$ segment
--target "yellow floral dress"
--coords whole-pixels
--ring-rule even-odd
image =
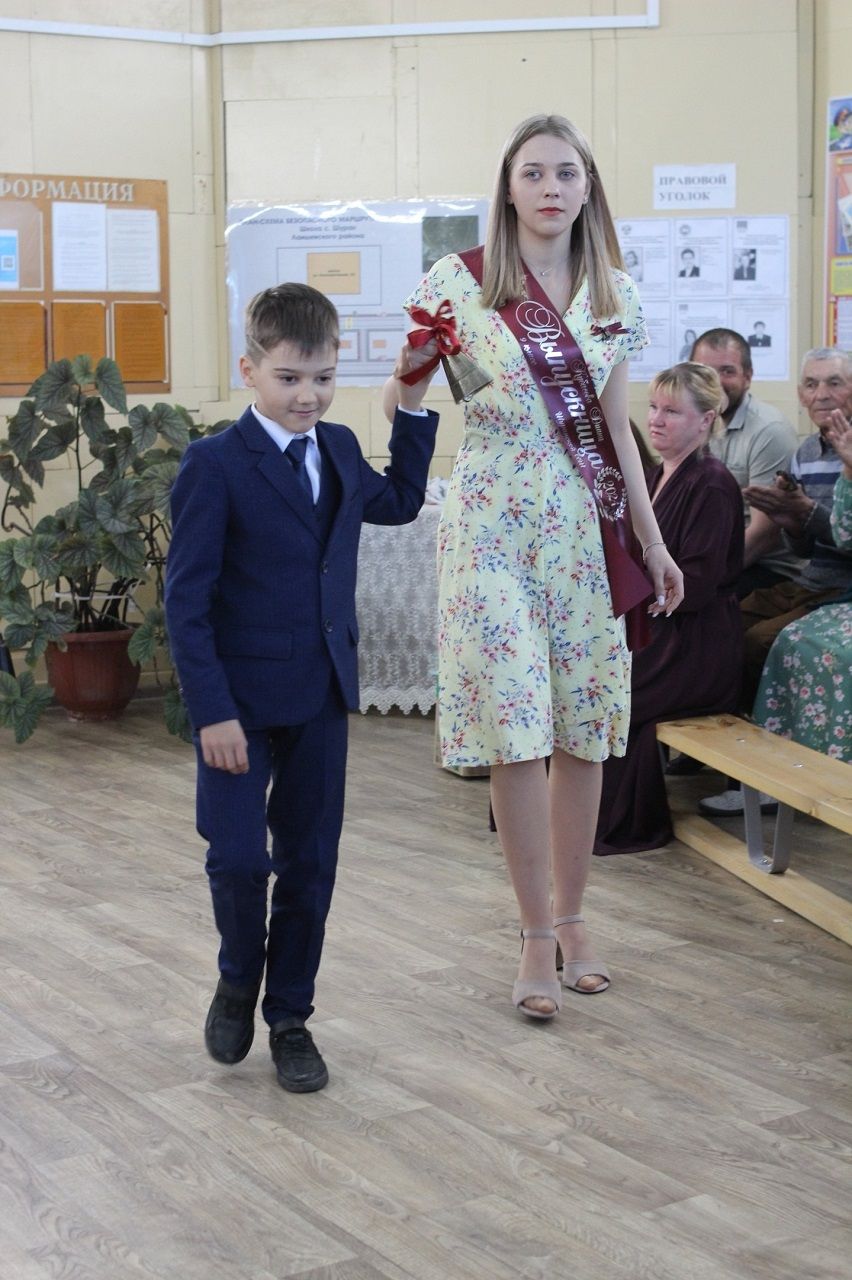
[[[465,405],[465,429],[439,528],[439,700],[442,760],[448,766],[478,766],[547,757],[555,747],[593,762],[624,753],[630,713],[630,656],[625,644],[623,622],[613,615],[596,509],[591,494],[561,444],[518,344],[497,313],[482,308],[480,287],[457,256],[452,254],[438,261],[405,303],[433,311],[445,298],[451,303],[462,348],[493,376],[493,383]],[[620,316],[598,318],[598,327],[619,319],[624,333],[596,335],[585,281],[565,314],[565,321],[581,349],[599,395],[611,367],[648,343],[635,284],[622,272],[613,273],[621,303]]]

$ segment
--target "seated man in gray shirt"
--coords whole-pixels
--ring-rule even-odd
[[[749,346],[744,337],[732,329],[716,328],[700,334],[693,345],[690,359],[716,369],[728,400],[727,408],[723,412],[724,434],[710,438],[710,451],[731,471],[743,491],[751,485],[768,486],[774,484],[776,472],[787,468],[799,442],[795,427],[774,407],[757,399],[750,391],[753,369]],[[801,562],[789,547],[784,545],[779,528],[770,517],[745,501],[746,530],[743,571],[737,583],[737,595],[741,599],[755,589],[789,579],[801,568]]]

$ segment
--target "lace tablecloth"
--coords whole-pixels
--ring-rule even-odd
[[[425,505],[415,521],[408,525],[392,527],[364,524],[361,533],[356,601],[360,635],[359,651],[360,711],[365,712],[373,706],[385,714],[394,705],[407,713],[417,707],[424,715],[435,705],[437,662],[437,589],[436,544],[440,507]]]

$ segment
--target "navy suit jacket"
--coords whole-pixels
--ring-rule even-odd
[[[336,479],[340,498],[326,539],[289,462],[250,410],[221,434],[191,443],[185,454],[171,495],[173,530],[169,549],[165,599],[171,651],[194,728],[237,718],[246,730],[303,723],[321,709],[334,673],[349,709],[358,708],[357,625],[354,602],[361,521],[391,525],[412,522],[422,506],[438,421],[435,412],[418,418],[397,410],[390,441],[391,465],[381,474],[367,464],[353,431],[343,425],[319,421],[316,430],[323,461],[323,485]]]

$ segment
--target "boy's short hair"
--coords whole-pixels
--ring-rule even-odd
[[[303,356],[308,356],[330,344],[336,351],[339,346],[339,321],[336,309],[327,297],[312,287],[301,283],[287,282],[260,292],[251,300],[246,310],[245,348],[249,358],[257,362],[271,349],[283,341],[298,346]]]

